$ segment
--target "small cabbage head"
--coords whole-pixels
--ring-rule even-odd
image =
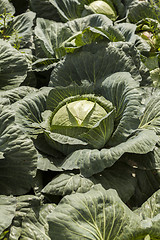
[[[86,6],[86,8],[83,12],[83,16],[87,15],[88,12],[93,13],[99,14],[103,14],[105,15],[113,21],[115,21],[117,17],[117,14],[115,9],[111,1],[96,0],[98,1],[94,1],[90,3],[90,4]]]
[[[102,97],[97,97],[92,94],[87,95],[77,96],[67,98],[58,104],[58,105],[51,114],[49,122],[49,128],[51,139],[47,138],[50,144],[52,138],[52,147],[55,139],[61,139],[60,142],[70,142],[69,144],[73,143],[77,143],[75,148],[79,149],[78,145],[79,146],[85,148],[93,148],[100,149],[104,146],[111,136],[114,129],[115,110],[111,102]],[[58,150],[62,150],[61,149],[58,144]],[[64,153],[66,153],[63,148],[62,151]],[[54,147],[56,148],[56,144]],[[68,154],[68,148],[67,151]]]
[[[151,19],[144,19],[140,21],[139,22],[137,25],[136,33],[141,37],[150,45],[152,53],[158,50],[159,50],[160,46],[160,27],[159,23],[155,20]]]

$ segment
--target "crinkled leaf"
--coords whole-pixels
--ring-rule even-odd
[[[3,153],[3,158],[0,162],[0,194],[11,194],[18,195],[26,193],[31,189],[33,182],[33,178],[35,177],[37,168],[37,153],[34,146],[32,141],[27,137],[14,121],[14,115],[12,111],[11,112],[8,108],[0,113],[0,151],[2,155]]]
[[[1,78],[0,85],[0,89],[2,90],[6,90],[14,88],[19,86],[25,79],[27,75],[27,71],[28,65],[26,61],[24,56],[18,51],[14,48],[8,43],[2,40],[0,40],[0,80]]]
[[[59,22],[55,22],[47,19],[39,18],[38,17],[36,26],[35,30],[35,33],[37,37],[41,43],[41,45],[45,47],[46,51],[48,52],[46,56],[54,56],[58,58],[66,54],[65,49],[65,47],[73,45],[74,49],[75,47],[85,45],[81,42],[80,44],[80,35],[81,37],[83,31],[89,27],[104,27],[104,25],[107,29],[107,26],[112,24],[112,22],[106,17],[102,15],[98,15],[96,14],[82,18],[77,19],[72,21],[68,21],[67,23],[63,24]],[[64,47],[64,51],[60,52],[60,47]],[[93,41],[93,35],[90,40]],[[100,36],[100,33],[96,33],[99,34]],[[89,37],[88,40],[89,42]]]
[[[141,77],[138,68],[138,64],[136,67],[134,60],[129,56],[122,49],[118,48],[114,45],[107,48],[100,44],[94,45],[83,48],[78,52],[67,56],[57,64],[52,73],[50,81],[49,86],[67,86],[75,82],[79,85],[81,85],[85,79],[87,82],[97,84],[103,80],[108,76],[113,73],[122,71],[130,72],[131,76],[136,80],[141,82]],[[127,44],[127,50],[129,47]],[[113,64],[114,61],[117,64]]]
[[[0,195],[0,214],[1,212],[0,217],[0,237],[2,233],[2,232],[7,229],[10,225],[15,215],[16,205],[16,198],[15,198],[12,196],[10,196]]]
[[[11,104],[23,98],[27,95],[33,92],[34,92],[38,91],[34,88],[26,86],[20,86],[20,87],[6,91],[0,91],[0,97],[1,97],[5,99],[7,99],[8,98]]]
[[[48,88],[42,88],[41,90],[35,93],[32,93],[28,95],[23,99],[17,102],[12,105],[12,109],[16,109],[16,121],[22,129],[30,135],[35,135],[39,133],[43,132],[42,128],[39,123],[43,121],[41,113],[45,111],[46,107],[46,98],[50,89]]]
[[[16,240],[20,238],[31,239],[35,239],[39,240],[41,239],[45,239],[49,240],[48,231],[47,215],[53,211],[55,207],[54,204],[46,204],[42,205],[40,200],[39,198],[32,195],[26,195],[18,197],[17,198],[17,205],[15,217],[9,230],[9,239]]]
[[[150,99],[150,100],[146,106],[143,114],[141,118],[141,122],[140,123],[139,128],[146,129],[151,129],[155,130],[158,135],[160,135],[160,103],[160,95],[159,93],[155,95]]]
[[[149,18],[156,19],[160,17],[160,10],[159,8],[155,8],[153,5],[149,4],[149,1],[141,1],[143,2],[138,2],[138,4],[136,4],[131,8],[130,9],[128,14],[128,18],[130,22],[135,23],[136,23],[141,20],[145,18]]]
[[[136,30],[136,26],[135,24],[127,23],[120,23],[116,25],[115,24],[115,28],[119,30],[123,35],[125,39],[125,41],[135,42],[136,38],[135,32]]]
[[[96,173],[103,171],[105,168],[110,167],[125,153],[129,153],[144,154],[149,152],[153,150],[158,140],[158,138],[153,130],[145,130],[143,131],[139,131],[137,132],[125,142],[118,145],[114,147],[112,147],[108,149],[103,148],[102,150],[93,149],[93,150],[86,149],[80,150],[78,150],[67,156],[62,166],[65,170],[80,169],[82,175],[86,176],[84,177],[89,177]]]
[[[147,228],[148,225],[149,230],[148,232],[151,240],[152,239],[159,239],[160,233],[160,190],[158,190],[145,202],[144,202],[142,206],[135,211],[133,211],[143,219],[142,223],[143,223],[142,227],[143,226]]]
[[[9,36],[10,36],[9,41],[10,43],[16,47],[17,42],[19,43],[21,48],[23,47],[31,41],[32,32],[33,22],[33,21],[35,17],[35,13],[29,11],[25,13],[24,13],[13,18],[13,19],[10,23],[9,21],[7,29],[5,32],[6,35]]]
[[[71,194],[77,192],[88,192],[93,184],[91,180],[83,177],[78,174],[68,173],[61,173],[63,174],[59,175],[56,177],[43,188],[42,192],[43,194],[58,195],[63,196]]]
[[[92,186],[96,184],[101,184],[106,190],[110,188],[112,188],[116,190],[123,201],[127,202],[133,195],[135,191],[136,183],[136,179],[134,175],[134,169],[123,163],[116,163],[110,168],[106,169],[100,173],[96,174],[90,178],[86,178],[78,174],[68,173],[63,173],[57,176],[50,182],[46,185],[42,191],[42,193],[51,195],[58,195],[63,196],[71,194],[76,192],[80,192],[81,193],[89,191],[91,187]]]
[[[107,99],[112,102],[113,105],[116,109],[115,125],[115,129],[109,141],[109,145],[113,146],[118,144],[126,140],[127,137],[137,128],[139,123],[140,107],[141,99],[140,92],[138,89],[139,84],[135,81],[134,81],[129,72],[119,72],[114,74],[113,74],[106,78],[102,83],[100,87],[97,91],[101,94]]]

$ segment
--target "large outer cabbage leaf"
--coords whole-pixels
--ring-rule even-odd
[[[10,44],[3,40],[0,40],[0,89],[3,90],[8,90],[19,86],[25,79],[27,75],[28,65],[24,56],[17,50],[10,45]]]
[[[42,193],[48,196],[49,194],[49,196],[54,195],[63,196],[75,193],[75,192],[84,193],[90,190],[92,186],[100,183],[107,191],[110,187],[111,188],[115,189],[118,193],[120,197],[124,202],[128,202],[128,201],[134,194],[136,188],[137,182],[137,178],[134,177],[134,173],[135,171],[133,168],[122,162],[117,162],[117,163],[101,172],[92,176],[93,177],[87,178],[82,176],[82,175],[71,172],[62,173],[53,178],[42,190]]]
[[[0,97],[3,99],[9,99],[10,104],[11,104],[23,98],[30,93],[35,92],[38,90],[32,87],[26,86],[20,86],[20,87],[5,91],[0,91]]]
[[[77,0],[64,0],[60,1],[54,0],[56,1],[50,0],[30,0],[31,4],[31,9],[37,13],[38,17],[41,17],[57,21],[61,21],[66,22],[66,21],[81,17],[81,14],[83,10],[83,5]]]
[[[105,168],[110,167],[125,153],[129,153],[144,154],[149,152],[153,150],[155,146],[158,141],[158,137],[156,135],[154,131],[148,130],[144,130],[146,131],[141,131],[137,133],[127,140],[127,141],[120,144],[114,147],[107,149],[104,148],[100,150],[95,149],[91,150],[88,149],[78,150],[72,153],[66,157],[62,167],[66,170],[80,169],[82,175],[89,177],[96,173],[103,171]]]
[[[160,8],[156,2],[156,1],[152,0],[154,1],[138,1],[133,7],[129,9],[128,18],[130,22],[135,23],[136,23],[141,20],[146,18],[150,18],[155,19],[159,21],[160,19]]]
[[[120,73],[120,72],[111,75],[102,82],[97,82],[97,86],[95,92],[99,95],[101,95],[111,102],[116,109],[115,129],[113,134],[109,141],[109,144],[105,146],[106,148],[99,150],[95,149],[91,150],[83,148],[88,148],[85,142],[80,141],[75,138],[50,132],[49,122],[50,116],[50,112],[54,110],[54,107],[70,96],[74,96],[78,94],[90,93],[91,89],[93,90],[93,86],[88,86],[86,85],[82,86],[60,87],[52,89],[49,94],[50,88],[48,89],[41,90],[35,94],[31,94],[23,99],[14,104],[15,108],[17,109],[16,114],[16,122],[27,132],[33,137],[40,133],[45,133],[49,144],[54,149],[53,154],[54,155],[55,148],[59,150],[63,149],[66,154],[73,151],[73,153],[67,156],[62,166],[66,170],[80,169],[80,170],[83,175],[89,177],[96,173],[103,171],[106,167],[110,167],[125,153],[145,154],[153,150],[158,140],[157,136],[153,130],[139,130],[134,133],[138,126],[139,122],[138,120],[140,112],[140,102],[139,91],[137,90],[138,82],[134,81],[129,73]],[[39,148],[41,151],[42,144],[40,144]],[[48,112],[43,112],[48,108]],[[76,151],[77,147],[81,149]],[[48,92],[49,93],[48,100],[47,98]],[[133,133],[133,137],[129,135]],[[26,119],[26,113],[28,117]],[[55,147],[55,143],[58,145]],[[38,142],[38,137],[36,141]],[[52,144],[53,140],[54,144]]]
[[[56,240],[61,239],[67,240],[71,239],[102,240],[112,239],[127,240],[135,239],[141,233],[145,236],[146,232],[141,224],[141,218],[129,209],[121,200],[115,190],[111,189],[107,190],[107,191],[103,189],[101,185],[97,185],[88,192],[86,193],[78,193],[68,196],[64,197],[59,204],[52,213],[48,215],[49,225],[49,233],[50,237]]]
[[[131,76],[136,80],[140,82],[142,81],[142,78],[144,78],[146,83],[148,76],[148,72],[146,69],[142,69],[145,71],[141,71],[141,62],[139,56],[139,54],[133,46],[133,45],[128,43],[112,44],[112,43],[107,47],[102,44],[91,44],[90,46],[86,46],[76,53],[67,55],[63,60],[59,61],[52,72],[50,80],[49,86],[53,87],[56,86],[67,86],[74,82],[80,85],[85,81],[96,84],[96,83],[104,80],[108,76],[113,73],[120,72],[130,72]]]
[[[34,146],[32,141],[23,133],[18,126],[14,121],[14,114],[8,107],[0,113],[0,154],[1,157],[0,162],[0,194],[5,194],[9,195],[10,194],[19,195],[27,193],[31,189],[33,182],[33,178],[35,177],[37,169],[37,153]]]
[[[10,196],[0,195],[0,214],[1,212],[0,217],[0,239],[1,237],[2,232],[8,228],[12,222],[13,217],[14,219],[16,208],[16,198],[12,196]]]
[[[26,47],[26,45],[31,45],[31,39],[32,33],[33,21],[35,17],[35,13],[29,11],[25,13],[24,13],[13,18],[11,22],[8,22],[8,26],[5,32],[5,33],[7,36],[8,41],[13,45],[18,48]],[[20,46],[18,46],[19,43]],[[18,41],[18,44],[17,43]]]
[[[37,23],[35,28],[35,32],[37,39],[38,39],[45,50],[46,51],[42,50],[44,51],[46,56],[52,56],[60,57],[65,50],[65,46],[69,46],[69,45],[74,47],[73,50],[77,47],[77,44],[73,42],[74,40],[77,36],[78,35],[82,34],[82,31],[89,27],[99,27],[103,28],[112,25],[112,22],[106,17],[102,15],[95,14],[93,15],[76,19],[68,22],[64,24],[59,22],[52,21],[47,19],[39,18],[37,18]],[[38,55],[39,55],[39,51],[43,52],[37,48],[36,50]]]
[[[64,197],[59,204],[52,213],[48,216],[49,224],[49,233],[50,237],[58,240],[60,238],[66,240],[72,239],[101,240],[113,239],[114,240],[131,240],[142,239],[149,234],[152,239],[159,239],[160,230],[159,229],[159,192],[156,192],[141,208],[134,212],[129,209],[121,200],[114,189],[104,190],[101,185],[98,185],[94,187],[87,193],[77,193],[70,196]],[[151,210],[147,207],[150,203],[156,211],[149,214]]]

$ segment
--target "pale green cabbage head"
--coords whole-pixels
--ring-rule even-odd
[[[61,102],[58,105],[51,114],[49,120],[49,130],[52,134],[49,135],[52,136],[52,141],[54,137],[54,141],[51,143],[51,139],[47,137],[48,142],[51,144],[56,141],[56,139],[63,139],[60,141],[67,142],[72,142],[77,143],[77,148],[79,148],[78,145],[88,148],[96,148],[100,149],[106,144],[114,130],[115,109],[111,102],[102,97],[98,97],[93,94],[87,95],[80,95],[69,97],[65,99]],[[58,145],[58,150],[62,151],[61,150]],[[57,147],[54,145],[55,149]]]
[[[117,17],[117,14],[115,9],[112,3],[113,2],[108,1],[99,0],[95,1],[94,1],[89,4],[86,8],[87,10],[97,14],[103,14],[105,15],[112,20],[115,21]]]

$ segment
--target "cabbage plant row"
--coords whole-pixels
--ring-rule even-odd
[[[160,26],[160,1],[156,0],[141,1],[135,0],[25,0],[21,1],[7,0],[0,0],[0,240],[8,240],[114,240],[160,240],[160,85]]]

